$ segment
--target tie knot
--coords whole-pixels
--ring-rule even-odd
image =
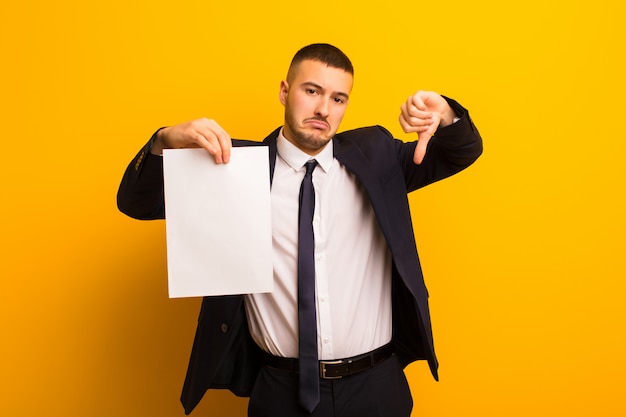
[[[305,164],[306,171],[305,176],[310,175],[312,175],[311,174],[317,165],[319,163],[314,159],[307,161]]]

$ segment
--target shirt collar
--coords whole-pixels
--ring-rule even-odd
[[[334,158],[332,140],[332,138],[319,153],[313,157],[302,151],[284,137],[282,127],[277,138],[277,154],[295,171],[300,171],[306,162],[312,159],[315,159],[320,167],[326,172],[330,171]]]

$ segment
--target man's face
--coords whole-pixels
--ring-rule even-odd
[[[335,134],[342,120],[347,107],[349,95],[351,91],[353,82],[353,76],[344,70],[328,66],[318,61],[306,60],[298,64],[290,73],[289,80],[281,82],[280,95],[280,101],[285,107],[285,124],[283,132],[286,139],[308,154],[315,155],[324,147]]]

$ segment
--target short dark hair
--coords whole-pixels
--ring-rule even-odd
[[[325,43],[315,43],[301,48],[294,56],[289,67],[288,78],[289,80],[292,75],[292,69],[294,68],[303,61],[308,60],[318,61],[331,67],[340,69],[354,75],[354,70],[350,59],[338,48],[332,45]]]

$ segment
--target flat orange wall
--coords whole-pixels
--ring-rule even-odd
[[[126,164],[157,127],[207,115],[217,120],[235,137],[259,139],[282,122],[277,90],[293,52],[305,44],[320,41],[335,43],[350,55],[356,67],[356,85],[343,129],[379,123],[406,140],[397,123],[400,103],[416,89],[431,89],[454,97],[468,107],[485,140],[485,155],[463,174],[411,195],[418,242],[431,296],[436,343],[441,363],[441,383],[433,383],[423,363],[407,368],[415,399],[415,416],[624,416],[625,358],[624,167],[625,7],[621,1],[536,0],[514,3],[483,1],[420,2],[408,1],[364,3],[360,0],[308,2],[111,1],[23,1],[0,5],[0,134],[1,138],[0,273],[0,416],[183,416],[178,400],[199,308],[197,299],[167,299],[164,222],[135,222],[116,211],[115,192]],[[246,401],[224,392],[211,392],[195,413],[206,416],[245,415]]]

